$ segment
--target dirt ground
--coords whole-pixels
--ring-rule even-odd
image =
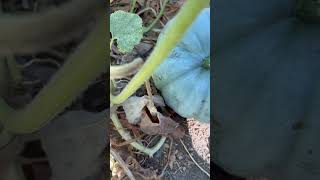
[[[163,176],[159,179],[172,180],[192,180],[199,179],[203,180],[210,179],[195,163],[190,157],[191,155],[198,164],[208,173],[210,173],[210,162],[209,143],[210,128],[209,124],[201,124],[194,120],[187,120],[182,118],[177,115],[176,121],[181,124],[185,131],[185,135],[182,139],[183,145],[180,140],[181,139],[168,138],[162,147],[157,153],[155,153],[154,157],[150,158],[143,154],[135,153],[135,151],[127,147],[123,147],[118,150],[123,152],[120,153],[125,160],[129,154],[135,158],[140,164],[142,168],[152,171],[159,176],[159,175],[163,173]],[[118,132],[112,131],[110,136],[113,142],[119,141],[119,144],[122,140],[117,133]],[[145,139],[156,139],[150,141],[157,141],[160,137],[151,137]],[[189,156],[188,151],[191,154]],[[168,166],[165,168],[166,164]],[[186,147],[185,149],[184,144]],[[138,179],[140,178],[136,177]]]

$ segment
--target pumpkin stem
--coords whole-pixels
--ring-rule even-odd
[[[208,57],[204,59],[202,63],[202,67],[206,69],[210,69],[210,57]]]

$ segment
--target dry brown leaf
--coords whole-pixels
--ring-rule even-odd
[[[157,117],[159,121],[159,123],[153,123],[148,114],[144,111],[143,113],[142,111],[142,118],[140,124],[140,129],[145,133],[151,135],[171,135],[178,138],[184,135],[184,132],[179,130],[179,124],[171,119],[170,117],[163,116],[162,114],[158,112],[157,115]],[[179,132],[180,133],[177,133],[177,129]]]
[[[130,156],[126,159],[126,163],[130,169],[133,173],[133,174],[137,174],[145,179],[151,179],[155,180],[160,179],[157,175],[157,174],[156,170],[148,169],[150,168],[145,168],[141,167],[141,166],[137,160],[131,156]]]

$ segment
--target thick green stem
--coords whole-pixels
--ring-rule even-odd
[[[14,133],[30,133],[39,129],[52,119],[59,113],[65,109],[72,101],[77,96],[88,86],[88,84],[96,78],[103,72],[107,72],[107,68],[108,64],[106,59],[107,55],[106,35],[107,29],[104,15],[103,18],[100,18],[96,26],[87,38],[70,57],[56,75],[52,79],[41,91],[27,107],[14,113],[6,120],[2,119],[0,121],[4,123],[5,129]]]
[[[105,1],[99,0],[72,0],[59,7],[53,8],[43,12],[20,15],[6,15],[2,14],[0,17],[0,54],[9,55],[13,53],[28,53],[40,50],[45,50],[51,46],[73,38],[78,32],[82,32],[83,26],[86,22],[88,22],[99,12],[105,12]]]
[[[188,0],[178,13],[172,24],[166,31],[162,39],[160,40],[148,59],[140,70],[133,78],[130,82],[121,93],[117,96],[111,96],[111,104],[119,104],[123,102],[137,90],[146,80],[150,78],[156,68],[167,58],[171,51],[181,39],[188,28],[196,18],[199,13],[200,13],[202,9],[209,5],[210,0]]]
[[[136,142],[131,142],[130,145],[131,145],[138,150],[148,155],[151,157],[159,150],[164,143],[166,139],[167,138],[163,136],[155,146],[151,148],[148,148],[144,146],[143,145]],[[125,131],[118,118],[116,113],[115,113],[111,111],[111,120],[112,120],[114,125],[121,136],[124,140],[128,141],[132,140],[132,138],[129,133],[130,132]]]
[[[159,21],[159,19],[163,16],[166,5],[168,1],[169,0],[165,0],[159,13],[154,21],[146,28],[144,30],[145,33],[151,30],[155,24]]]

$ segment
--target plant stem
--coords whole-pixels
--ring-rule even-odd
[[[4,125],[6,130],[16,133],[30,133],[39,129],[51,120],[68,106],[72,101],[77,96],[87,87],[90,82],[103,72],[107,72],[107,68],[108,64],[106,60],[107,56],[106,34],[107,29],[104,15],[100,15],[104,18],[100,18],[96,25],[96,26],[86,39],[70,57],[63,66],[52,79],[39,93],[32,102],[23,109],[11,114],[10,118],[5,120]]]
[[[171,51],[176,45],[184,35],[184,34],[188,28],[196,18],[199,13],[200,13],[202,9],[209,5],[210,0],[188,0],[181,9],[178,13],[171,26],[166,30],[162,39],[158,41],[158,43],[146,62],[137,74],[133,78],[130,82],[121,93],[117,96],[111,96],[111,104],[119,104],[126,100],[130,96],[149,78],[150,78],[156,68],[167,58]]]
[[[163,136],[155,146],[151,148],[148,148],[136,142],[132,142],[130,143],[133,147],[142,152],[148,155],[150,156],[148,157],[153,157],[154,153],[156,153],[161,147],[164,143],[166,139],[167,138]],[[125,131],[118,118],[116,113],[112,111],[110,111],[111,113],[111,119],[113,122],[113,123],[117,130],[124,140],[128,141],[132,139],[132,138],[129,133],[130,132]]]
[[[144,61],[140,58],[136,58],[131,62],[126,64],[120,65],[111,65],[110,68],[110,78],[111,80],[123,78],[134,74],[137,72],[138,72],[139,68],[143,65]]]
[[[144,33],[145,33],[151,30],[153,27],[162,16],[163,16],[166,5],[168,1],[169,0],[165,0],[159,13],[156,18],[148,27],[144,29]]]
[[[110,148],[110,153],[112,157],[113,155],[113,157],[120,165],[125,172],[127,176],[128,176],[130,180],[136,180],[136,179],[129,168],[128,167],[128,166],[124,161],[120,155],[118,154],[116,150],[111,147]]]
[[[32,13],[25,15],[12,15],[2,14],[0,17],[0,54],[5,55],[16,53],[31,53],[38,50],[45,50],[49,47],[65,41],[75,37],[75,35],[79,35],[79,32],[83,32],[83,27],[85,23],[91,21],[91,19],[97,15],[97,12],[105,12],[105,1],[97,0],[72,0],[69,2],[65,3],[61,6],[52,8],[42,12],[36,13]]]
[[[136,3],[137,0],[132,0],[132,5],[130,11],[132,13],[133,13]]]

